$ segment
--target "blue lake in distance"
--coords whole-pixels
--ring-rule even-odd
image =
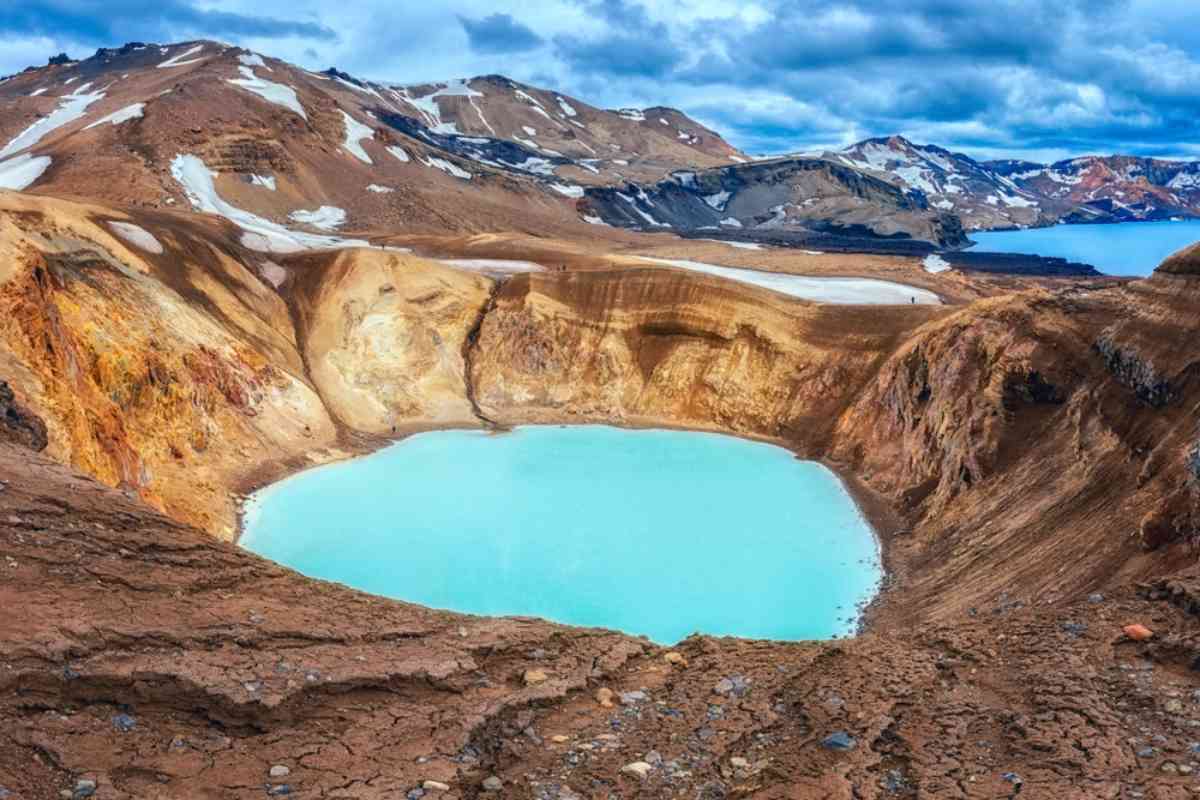
[[[968,236],[977,243],[970,252],[1005,252],[1065,258],[1069,260],[1089,264],[1106,274],[1117,276],[1147,276],[1169,255],[1188,245],[1200,240],[1200,220],[1183,220],[1178,222],[1163,221],[1110,224],[1056,225],[1050,227],[1008,231],[973,232]]]
[[[875,596],[882,573],[877,539],[838,477],[820,463],[799,460],[785,448],[717,434],[663,430],[627,430],[604,426],[528,426],[498,435],[477,431],[438,431],[415,435],[368,456],[307,470],[257,492],[247,505],[241,546],[303,573],[405,601],[472,614],[537,616],[568,624],[612,628],[670,645],[693,633],[787,640],[822,639],[853,632],[860,606]]]

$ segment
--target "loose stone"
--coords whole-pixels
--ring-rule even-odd
[[[423,782],[422,787],[426,792],[433,791],[441,792],[448,791],[451,787],[445,783],[433,780],[427,780]]]
[[[488,776],[482,783],[483,791],[492,792],[500,791],[503,787],[503,782],[498,776]]]
[[[623,766],[620,771],[624,774],[636,777],[643,780],[647,777],[652,768],[650,764],[643,761],[636,761]]]
[[[527,686],[531,686],[540,684],[544,682],[549,678],[545,670],[537,669],[526,670],[524,674],[524,681]]]
[[[287,777],[290,773],[290,769],[284,765],[272,765],[269,770],[269,777],[274,778],[280,778]]]
[[[614,693],[610,688],[603,687],[596,691],[595,696],[596,700],[600,706],[608,708],[613,706],[613,702]]]
[[[856,746],[856,740],[846,732],[842,731],[838,731],[825,738],[822,742],[822,746],[827,749],[839,751],[848,751],[852,749]]]

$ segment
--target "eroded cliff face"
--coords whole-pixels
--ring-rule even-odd
[[[817,453],[827,445],[832,423],[906,331],[946,311],[935,308],[876,308],[830,307],[791,302],[773,293],[676,270],[644,269],[602,272],[520,275],[504,283],[481,327],[470,374],[478,402],[489,416],[504,423],[569,420],[668,424],[721,430],[783,440]]]
[[[158,256],[138,251],[112,235],[98,208],[5,195],[0,226],[0,366],[19,401],[44,421],[49,453],[113,486],[122,486],[176,517],[226,536],[233,534],[235,519],[231,477],[256,459],[287,456],[331,444],[336,433],[317,395],[305,379],[282,299],[265,288],[240,262],[193,231],[155,227],[163,245],[177,245]]]
[[[288,290],[294,304],[306,362],[315,385],[335,418],[350,429],[377,434],[396,433],[400,427],[414,423],[470,425],[478,424],[465,381],[464,350],[490,299],[493,281],[485,276],[453,270],[411,256],[379,251],[343,251],[333,256],[324,255],[290,262],[294,276]]]

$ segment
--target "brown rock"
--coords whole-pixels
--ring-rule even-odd
[[[595,698],[598,704],[603,707],[608,708],[612,707],[615,694],[612,690],[606,687],[600,687],[595,694]]]
[[[1131,624],[1123,627],[1123,633],[1130,639],[1136,641],[1143,641],[1152,638],[1154,634],[1150,629],[1140,624]]]
[[[524,683],[528,686],[533,686],[543,683],[548,679],[548,675],[544,670],[538,669],[532,669],[525,671],[523,677]]]

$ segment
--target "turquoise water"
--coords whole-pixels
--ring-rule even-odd
[[[478,614],[536,616],[571,624],[612,628],[671,644],[693,633],[790,640],[832,637],[853,631],[858,605],[873,597],[881,574],[876,539],[838,478],[820,463],[802,461],[780,447],[715,434],[659,430],[627,430],[601,426],[533,426],[496,436],[476,431],[441,431],[416,435],[368,456],[303,472],[257,493],[247,508],[242,546],[308,575],[428,606]]]
[[[971,251],[1017,253],[1058,257],[1092,265],[1105,274],[1124,276],[1147,276],[1167,256],[1188,245],[1200,240],[1200,220],[1184,220],[1177,222],[1147,222],[1112,224],[1062,225],[1013,231],[973,232],[969,237],[978,244]]]

